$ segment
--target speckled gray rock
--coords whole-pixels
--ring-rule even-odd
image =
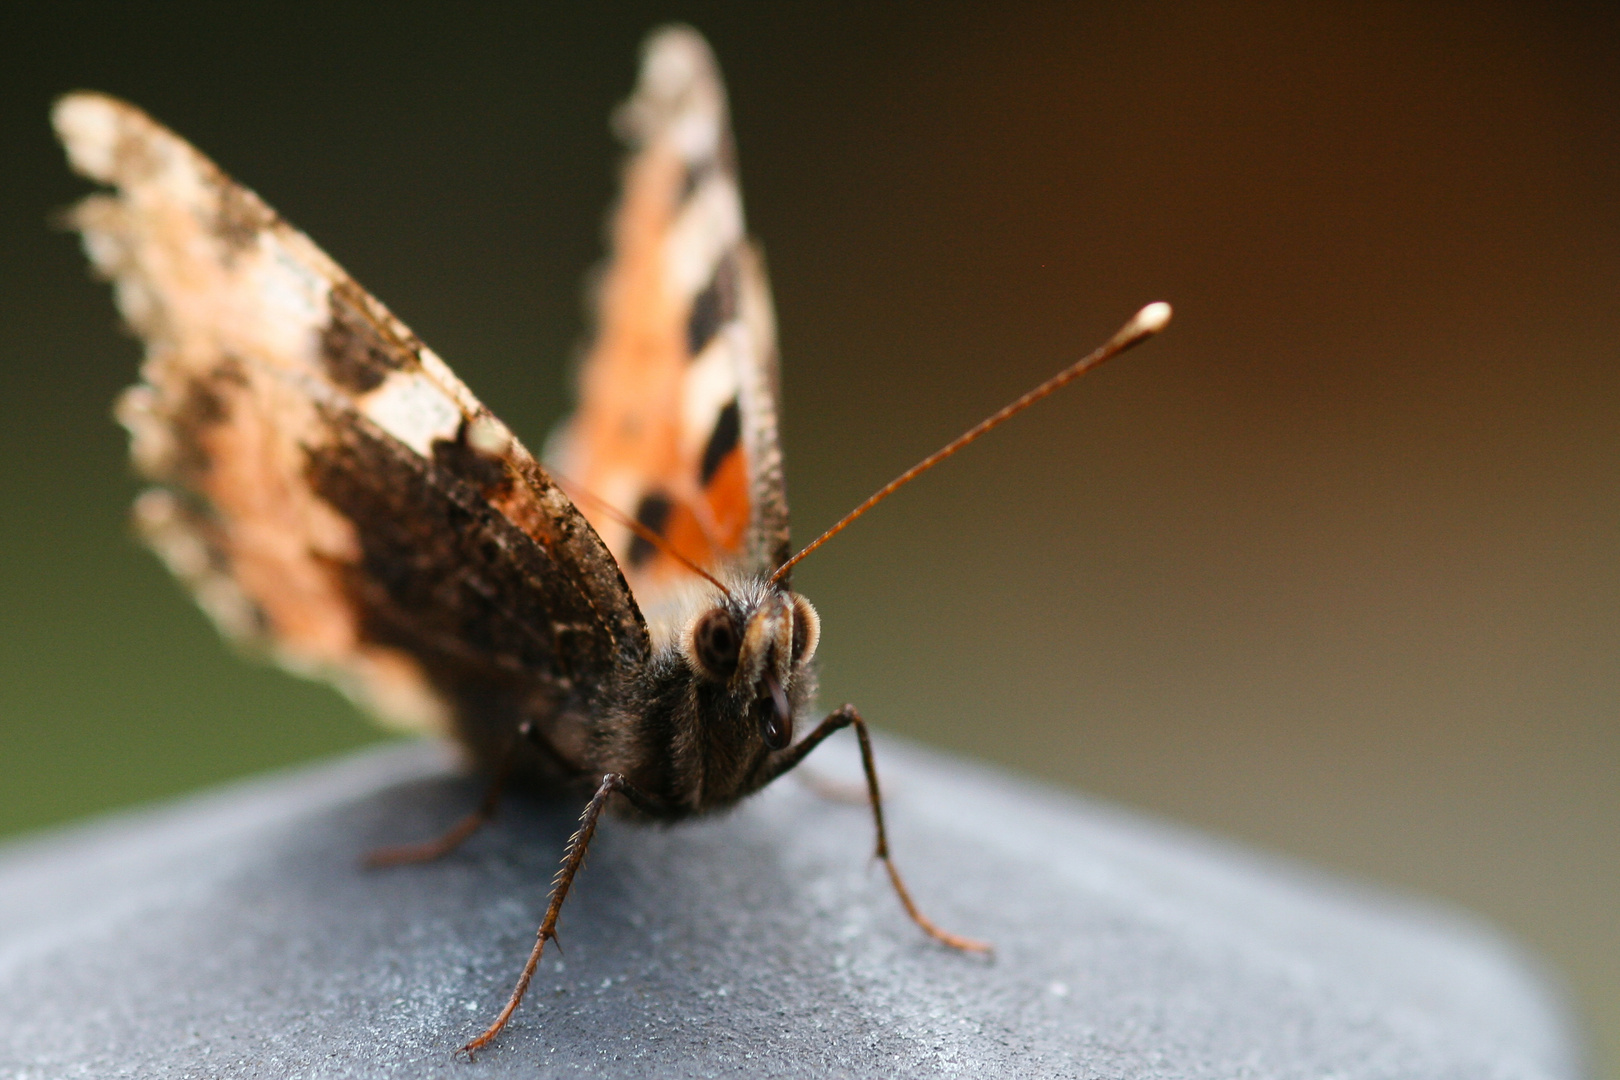
[[[0,855],[0,1076],[310,1076],[1025,1077],[1576,1078],[1582,1067],[1560,1010],[1513,949],[1463,917],[1347,887],[1298,868],[884,740],[878,749],[891,797],[894,847],[918,898],[943,924],[996,942],[993,962],[956,955],[929,943],[905,918],[871,860],[868,814],[783,782],[725,818],[668,828],[606,824],[560,924],[566,953],[548,955],[523,1008],[496,1046],[469,1065],[451,1053],[497,1011],[530,944],[575,808],[517,802],[461,852],[434,865],[366,872],[357,859],[370,846],[427,836],[465,810],[478,794],[434,744],[388,748],[16,844]],[[826,750],[832,769],[856,775],[847,743]]]

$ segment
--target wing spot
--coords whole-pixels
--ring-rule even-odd
[[[713,478],[727,456],[737,447],[740,436],[740,414],[738,400],[734,397],[720,412],[701,459],[700,474],[701,484],[706,487]]]
[[[330,318],[321,335],[320,350],[328,374],[338,386],[357,394],[365,394],[381,386],[391,372],[404,370],[409,366],[380,340],[375,327],[345,298],[334,291],[330,300]]]
[[[505,494],[511,486],[503,453],[490,453],[478,443],[478,425],[463,419],[454,439],[437,439],[431,444],[433,461],[437,466],[470,485],[487,500],[494,500]]]
[[[259,236],[273,226],[276,220],[275,214],[252,193],[219,176],[214,181],[217,204],[214,232],[225,245],[228,254],[234,254],[249,248],[257,243]]]
[[[684,206],[692,197],[711,172],[716,167],[713,160],[688,164],[684,174],[680,192],[676,201],[678,206]]]
[[[728,252],[719,262],[710,281],[693,300],[687,327],[688,359],[696,359],[723,325],[732,320],[736,315],[738,295],[738,278],[736,258]]]
[[[168,417],[177,452],[174,464],[178,476],[197,482],[209,474],[213,466],[213,452],[206,442],[208,430],[228,422],[231,418],[228,397],[231,387],[241,388],[247,381],[238,362],[226,356],[207,373],[189,380],[177,406]]]
[[[635,514],[636,521],[651,532],[663,537],[673,508],[673,503],[663,494],[654,492],[643,497]],[[631,567],[641,567],[658,551],[655,546],[640,535],[635,535],[632,540],[627,558]]]

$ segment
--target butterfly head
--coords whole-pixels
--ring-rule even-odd
[[[687,624],[681,638],[682,651],[697,677],[742,707],[768,750],[784,750],[793,740],[795,716],[814,688],[808,669],[819,639],[819,618],[808,600],[786,589],[763,582],[756,588],[734,588],[701,609]]]

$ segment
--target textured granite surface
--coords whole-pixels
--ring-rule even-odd
[[[469,1065],[451,1054],[499,1009],[528,948],[576,808],[518,801],[461,852],[435,865],[367,872],[358,863],[366,848],[431,835],[470,806],[478,792],[436,744],[396,746],[244,784],[169,806],[41,836],[0,849],[0,1077],[225,1076],[1081,1077],[1574,1078],[1583,1072],[1561,1009],[1514,949],[1468,918],[1346,885],[1276,860],[884,740],[877,747],[890,796],[894,850],[922,906],[946,926],[996,942],[993,961],[958,956],[928,942],[906,919],[870,857],[871,825],[865,810],[821,799],[789,779],[725,818],[667,828],[607,823],[560,923],[564,954],[548,954],[526,1003],[500,1042]],[[816,755],[829,774],[858,776],[848,742]]]

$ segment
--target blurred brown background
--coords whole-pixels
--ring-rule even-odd
[[[796,519],[806,538],[918,457],[1102,339],[1143,302],[1164,297],[1178,310],[1168,334],[997,434],[893,501],[805,565],[798,581],[824,615],[825,690],[893,731],[1482,912],[1555,962],[1593,1025],[1606,1075],[1620,1076],[1620,423],[1620,20],[1610,8],[1539,4],[1079,5],[618,5],[610,12],[528,4],[424,11],[336,2],[317,4],[10,5],[0,19],[0,416],[0,830],[13,833],[377,738],[333,693],[237,662],[122,524],[133,488],[107,408],[137,358],[70,239],[46,229],[47,215],[80,194],[45,126],[51,97],[81,85],[128,96],[186,135],[300,225],[420,332],[532,444],[566,408],[565,369],[582,332],[581,271],[596,259],[617,156],[604,119],[632,82],[638,40],[661,21],[687,19],[710,36],[730,81],[751,223],[769,251],[785,348],[786,446]]]

